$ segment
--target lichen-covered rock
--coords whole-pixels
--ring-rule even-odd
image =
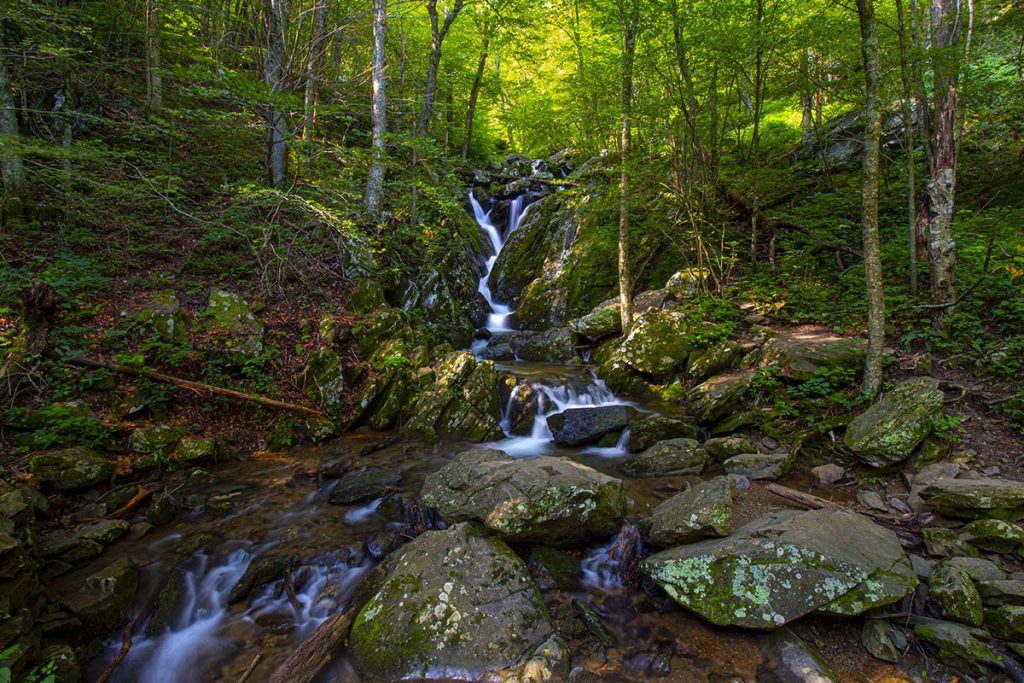
[[[690,355],[694,350],[698,342],[690,321],[684,314],[672,311],[658,311],[654,310],[638,316],[619,350],[619,357],[636,371],[656,378],[667,379],[676,371],[684,369]]]
[[[691,542],[711,536],[725,536],[731,531],[735,482],[727,477],[716,477],[668,499],[655,508],[646,522],[648,542],[663,547]]]
[[[947,556],[975,556],[979,554],[977,549],[967,543],[956,530],[937,527],[929,527],[922,530],[922,535],[925,546],[929,554],[942,557]]]
[[[636,453],[646,450],[659,442],[671,439],[680,438],[699,439],[701,430],[691,422],[682,419],[668,417],[658,414],[654,414],[633,422],[629,427],[628,451],[632,453]]]
[[[129,558],[117,560],[98,572],[88,577],[83,588],[77,592],[65,598],[63,602],[67,609],[79,619],[87,633],[93,636],[102,636],[119,627],[127,618],[139,581],[139,569]]]
[[[677,271],[670,277],[666,283],[665,288],[678,297],[687,298],[695,296],[703,289],[710,274],[709,270],[697,268],[688,268]]]
[[[991,610],[986,611],[984,617],[985,625],[999,637],[1016,642],[1024,641],[1024,606],[1014,605],[1003,605]]]
[[[747,371],[716,376],[694,387],[688,393],[687,398],[689,405],[687,411],[703,423],[712,423],[743,408],[747,402],[747,394],[753,376]]]
[[[724,437],[718,437],[707,439],[704,443],[704,447],[708,452],[711,457],[717,461],[722,462],[733,456],[755,452],[754,446],[747,437],[739,435]]]
[[[964,570],[943,560],[934,570],[928,580],[929,595],[939,607],[943,618],[975,626],[981,625],[983,617],[981,598],[970,576]]]
[[[85,447],[76,447],[67,449],[46,452],[33,456],[29,463],[29,470],[40,482],[48,484],[61,491],[85,488],[109,481],[114,472],[114,465],[102,456]]]
[[[334,422],[325,417],[315,416],[311,416],[305,419],[305,431],[307,439],[314,444],[319,444],[336,435],[337,433],[337,428]]]
[[[169,455],[176,450],[181,440],[187,435],[187,431],[184,427],[167,425],[156,425],[140,429],[132,434],[130,445],[131,450],[137,453],[161,457]]]
[[[742,346],[736,342],[730,341],[723,341],[705,350],[698,350],[691,355],[687,369],[687,376],[699,383],[736,365],[742,357]]]
[[[778,479],[787,473],[792,463],[792,456],[787,453],[761,454],[752,453],[747,453],[731,457],[722,462],[728,474],[739,474],[753,480],[765,479],[772,480]]]
[[[589,313],[569,323],[569,327],[575,332],[584,338],[595,341],[621,333],[621,317],[619,306],[612,302],[608,305],[603,304]]]
[[[188,321],[172,291],[155,294],[150,303],[136,312],[133,317],[135,322],[146,327],[158,338],[163,342],[180,344],[188,340]]]
[[[1012,553],[1018,549],[1024,541],[1024,532],[1019,525],[999,519],[986,519],[982,520],[976,520],[965,525],[960,531],[962,537],[970,544],[980,549],[996,553]]]
[[[516,358],[522,360],[531,361],[575,364],[581,362],[576,349],[576,340],[573,331],[566,327],[560,327],[541,332],[532,332],[514,333],[511,337],[511,346]]]
[[[447,530],[426,532],[394,553],[385,564],[385,578],[355,618],[350,635],[350,650],[359,669],[367,676],[384,680],[467,678],[477,680],[523,668],[555,633],[541,595],[524,564],[502,541],[489,537],[467,524],[458,524]]]
[[[921,490],[920,495],[931,508],[944,516],[963,519],[1018,519],[1024,515],[1024,483],[1005,479],[939,479]]]
[[[964,662],[979,671],[983,670],[978,666],[992,666],[1001,667],[1003,663],[1003,656],[995,652],[991,648],[976,637],[977,629],[970,629],[961,625],[949,622],[931,622],[915,626],[914,635],[936,652],[941,659],[952,662]]]
[[[546,456],[534,458],[513,458],[498,450],[474,450],[458,454],[450,463],[424,480],[422,498],[424,503],[439,510],[447,521],[478,521],[509,541],[570,545],[579,544],[594,536],[613,533],[624,513],[625,499],[622,482],[569,459]]]
[[[329,347],[322,347],[315,350],[309,357],[303,370],[301,380],[303,391],[312,402],[328,414],[335,415],[344,404],[346,385],[344,364],[339,354]]]
[[[653,386],[640,376],[622,359],[613,353],[609,358],[603,361],[598,367],[597,374],[606,383],[607,387],[617,395],[640,399],[653,398],[657,396],[657,387]]]
[[[848,425],[843,443],[859,458],[871,467],[883,467],[895,464],[907,458],[924,438],[930,434],[943,410],[943,394],[938,388],[938,381],[929,377],[918,377],[900,382],[880,400],[859,415]]]
[[[1024,605],[1024,580],[1010,578],[1002,580],[975,580],[975,584],[984,606],[1017,605]]]
[[[866,341],[862,339],[797,333],[791,334],[779,333],[767,341],[761,350],[761,365],[779,367],[784,377],[798,381],[810,380],[819,370],[841,368],[856,370],[862,367],[866,353]]]
[[[621,430],[629,425],[630,420],[636,415],[636,409],[625,405],[605,405],[574,408],[569,408],[559,413],[555,413],[547,418],[547,424],[556,443],[566,445],[578,445],[595,442],[608,433]]]
[[[412,417],[405,427],[406,431],[418,438],[429,441],[447,438],[464,438],[480,442],[500,438],[504,433],[500,425],[500,411],[498,399],[498,377],[492,361],[477,361],[471,353],[456,353],[448,356],[439,363],[434,387],[422,394],[412,410]]]
[[[695,439],[679,438],[662,441],[643,452],[634,456],[621,466],[622,472],[633,478],[650,477],[673,476],[688,474],[698,474],[707,466],[708,454]]]
[[[229,358],[243,360],[259,355],[263,350],[264,323],[256,319],[247,303],[239,295],[221,290],[213,290],[210,295],[207,308],[205,313],[210,331],[219,342],[218,348],[222,345]]]
[[[777,512],[749,524],[725,538],[703,541],[663,551],[641,561],[641,572],[666,590],[679,604],[716,624],[770,630],[810,613],[853,615],[897,601],[914,590],[918,581],[894,534],[858,515],[844,511],[817,510],[804,512]]]
[[[387,342],[399,342],[405,345],[411,346],[415,338],[415,334],[412,329],[410,317],[405,311],[388,306],[382,306],[361,318],[359,323],[353,331],[362,357],[368,358]]]

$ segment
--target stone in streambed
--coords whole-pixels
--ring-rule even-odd
[[[680,438],[660,442],[643,452],[634,456],[621,466],[622,472],[633,478],[650,477],[673,476],[688,474],[699,474],[707,466],[708,454],[695,439]]]
[[[229,605],[251,598],[254,592],[271,582],[283,576],[284,571],[298,565],[300,558],[294,555],[271,554],[258,557],[252,560],[240,578],[232,588],[229,595]]]
[[[844,437],[844,445],[865,463],[873,467],[883,467],[895,464],[907,458],[926,436],[930,434],[943,411],[943,394],[938,388],[938,381],[929,377],[918,377],[900,382],[881,399],[851,421]]]
[[[623,405],[591,406],[589,407],[571,408],[547,417],[547,423],[555,442],[564,445],[579,445],[595,442],[609,432],[619,431],[628,426],[637,413],[633,407]]]
[[[448,522],[477,520],[509,541],[578,546],[592,536],[606,535],[615,532],[624,513],[625,501],[622,482],[569,459],[545,456],[533,458],[513,458],[498,450],[474,450],[458,454],[451,463],[425,479],[422,497],[424,504],[436,508]]]
[[[747,453],[731,457],[724,461],[723,465],[729,474],[738,474],[743,475],[753,480],[765,479],[770,480],[775,480],[785,475],[789,470],[792,464],[792,457],[789,453],[775,454],[767,454]]]
[[[922,490],[919,494],[931,508],[944,516],[962,519],[983,519],[987,518],[1008,519],[1018,519],[1024,515],[1024,483],[1005,479],[939,479]]]
[[[357,472],[350,473],[341,478],[332,490],[329,497],[329,503],[340,505],[349,505],[363,503],[384,496],[401,483],[403,473],[401,468],[397,467],[383,468],[370,467]]]
[[[631,424],[629,428],[629,435],[628,450],[632,453],[636,453],[646,450],[659,442],[671,439],[680,438],[698,439],[701,430],[691,422],[684,420],[655,414],[643,418]]]
[[[939,607],[943,618],[979,627],[983,618],[981,598],[970,576],[957,566],[945,561],[938,565],[929,578],[928,582],[929,594]]]
[[[861,516],[845,511],[818,510],[803,512],[782,512],[770,514],[745,526],[726,538],[702,541],[660,552],[640,562],[641,573],[663,587],[679,604],[716,624],[770,630],[810,613],[852,615],[895,602],[913,591],[918,581],[894,534]]]
[[[385,577],[353,622],[349,646],[358,668],[368,676],[382,680],[471,678],[475,680],[514,672],[531,673],[539,679],[553,679],[562,653],[545,661],[545,652],[561,650],[541,595],[522,560],[502,542],[463,522],[445,531],[428,531],[392,555],[384,566]]]
[[[732,522],[733,502],[736,486],[734,481],[727,477],[716,477],[668,499],[656,507],[644,524],[648,529],[646,534],[650,543],[663,547],[690,542],[711,536],[725,536],[730,532]]]
[[[139,580],[139,569],[130,559],[125,558],[114,562],[87,578],[83,588],[63,601],[68,610],[80,620],[87,633],[94,636],[102,636],[119,627],[127,618],[129,609],[133,601]]]

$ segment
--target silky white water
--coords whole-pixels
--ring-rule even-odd
[[[486,327],[492,331],[509,331],[508,318],[512,311],[509,305],[494,301],[488,281],[499,254],[507,239],[519,226],[529,207],[525,202],[525,196],[521,195],[512,200],[509,210],[509,223],[504,235],[494,225],[490,217],[490,211],[485,211],[471,192],[469,196],[475,219],[488,239],[494,253],[488,259],[485,265],[485,271],[479,282],[478,290],[491,308]]]

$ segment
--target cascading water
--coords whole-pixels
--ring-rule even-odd
[[[509,331],[508,318],[511,313],[510,306],[494,301],[488,281],[501,250],[507,239],[519,226],[529,208],[524,194],[512,200],[509,210],[508,227],[504,234],[495,227],[490,217],[490,211],[485,211],[471,192],[469,196],[475,219],[489,240],[494,252],[488,259],[485,265],[485,271],[479,282],[478,290],[491,308],[486,327],[491,331]]]

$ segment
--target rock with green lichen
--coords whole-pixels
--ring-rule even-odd
[[[787,473],[791,467],[793,458],[789,453],[760,454],[756,453],[745,453],[728,458],[722,463],[729,474],[741,474],[752,480],[776,480]]]
[[[1018,519],[1024,515],[1024,483],[1005,479],[939,479],[923,489],[919,494],[931,508],[944,516],[962,519]]]
[[[1024,606],[1018,605],[1004,605],[984,611],[984,623],[994,634],[1004,639],[1019,642],[1024,640]]]
[[[707,280],[710,276],[710,272],[706,269],[696,268],[686,268],[676,272],[670,276],[664,287],[675,295],[683,298],[696,296],[704,287]]]
[[[316,416],[312,416],[305,419],[305,430],[306,436],[311,443],[318,444],[323,442],[337,434],[337,427],[331,420],[325,417]]]
[[[162,292],[154,295],[151,302],[136,312],[133,316],[134,321],[146,327],[163,342],[179,344],[188,341],[188,320],[183,312],[177,299],[172,292]]]
[[[981,625],[983,616],[981,598],[970,576],[957,566],[943,560],[934,570],[928,581],[929,594],[933,601],[938,605],[943,618],[975,626]]]
[[[629,428],[628,450],[632,453],[636,453],[646,450],[659,442],[671,439],[680,438],[698,439],[700,435],[700,430],[698,426],[686,420],[655,414],[643,418],[632,423]]]
[[[1024,542],[1024,530],[1017,524],[998,519],[985,519],[973,521],[965,525],[960,531],[961,536],[970,544],[985,551],[1005,554],[1015,552]]]
[[[207,319],[209,330],[217,343],[217,348],[224,351],[229,359],[241,362],[259,355],[263,350],[264,323],[256,319],[247,303],[239,295],[221,290],[213,290],[210,295],[205,315]]]
[[[65,607],[79,619],[88,635],[103,636],[122,625],[127,618],[129,609],[133,601],[139,580],[139,569],[130,559],[124,558],[111,563],[103,569],[86,578],[83,588],[63,600]]]
[[[969,545],[963,537],[955,530],[937,527],[929,527],[922,530],[923,539],[929,554],[939,556],[975,556],[979,554],[977,549]]]
[[[976,557],[957,556],[948,558],[944,562],[961,570],[967,574],[974,581],[988,581],[1003,580],[1007,578],[1006,572],[999,568],[993,561]]]
[[[500,438],[504,433],[500,425],[500,411],[498,399],[498,375],[491,361],[477,361],[470,352],[448,354],[438,365],[434,386],[422,394],[411,410],[412,418],[405,424],[405,430],[415,437],[431,442],[447,438],[464,438],[479,442]]]
[[[733,498],[735,494],[735,482],[727,477],[716,477],[668,499],[656,507],[644,523],[647,538],[650,543],[663,547],[692,542],[706,537],[727,535],[732,528]]]
[[[566,671],[544,671],[555,667],[560,655],[545,663],[551,650],[559,648],[543,598],[531,578],[525,564],[502,542],[463,522],[445,531],[428,531],[394,553],[384,566],[384,578],[353,621],[349,642],[355,664],[368,677],[389,681],[412,679],[462,679],[481,680],[491,676],[515,676],[527,672],[541,680],[549,680]]]
[[[176,450],[181,440],[187,435],[187,431],[184,427],[167,425],[156,425],[140,429],[131,434],[130,449],[137,453],[159,457],[168,456]]]
[[[1013,605],[1024,605],[1024,580],[1012,579],[1002,580],[975,580],[975,585],[984,605],[988,606]]]
[[[731,457],[743,454],[755,453],[755,447],[747,437],[740,435],[724,437],[716,437],[708,439],[704,442],[704,447],[712,458],[721,463]]]
[[[697,474],[703,471],[708,462],[708,454],[695,439],[680,438],[662,441],[642,452],[633,456],[621,466],[622,472],[633,478],[648,477],[674,476],[688,474]]]
[[[626,509],[622,482],[567,458],[544,456],[528,459],[511,457],[498,450],[473,450],[458,454],[449,464],[426,478],[421,499],[426,505],[437,508],[447,521],[477,520],[508,541],[542,543],[559,546],[582,544],[591,537],[610,534],[617,529]]]
[[[589,313],[569,323],[569,327],[577,334],[589,340],[596,341],[611,336],[621,334],[621,317],[619,306],[612,302],[603,304]]]
[[[844,437],[844,443],[860,460],[873,467],[885,467],[905,460],[932,430],[943,411],[943,394],[938,388],[938,381],[929,377],[917,377],[900,382],[881,399],[851,421]]]
[[[1003,656],[995,652],[978,638],[985,632],[975,629],[970,629],[959,624],[948,622],[931,622],[915,626],[914,633],[917,638],[937,653],[941,659],[955,663],[965,663],[976,671],[984,671],[983,666],[1001,667],[1003,663]]]
[[[762,346],[761,365],[778,366],[783,377],[799,381],[811,380],[820,369],[841,369],[857,370],[863,365],[867,346],[866,341],[862,339],[799,333],[777,333]]]
[[[668,379],[675,371],[684,369],[690,355],[696,347],[698,343],[692,324],[686,315],[678,312],[653,310],[638,316],[618,351],[618,355],[623,361],[637,372],[659,379]]]
[[[900,654],[895,645],[891,636],[894,632],[893,626],[883,619],[866,619],[861,631],[861,642],[867,651],[874,657],[883,661],[894,663],[899,660]]]
[[[607,387],[617,395],[640,399],[652,398],[657,396],[657,387],[651,384],[638,374],[622,359],[613,353],[610,357],[601,362],[597,371],[598,377],[605,381]]]
[[[742,346],[736,342],[730,341],[722,341],[705,350],[697,350],[692,353],[687,368],[687,376],[699,383],[736,365],[742,357]]]
[[[848,511],[816,510],[804,512],[777,512],[744,526],[726,538],[702,541],[659,552],[641,561],[640,570],[648,578],[663,587],[678,603],[715,624],[770,630],[810,613],[852,615],[897,601],[914,590],[919,582],[894,533]]]
[[[748,372],[738,372],[716,376],[690,389],[687,395],[689,413],[693,415],[702,423],[714,423],[729,415],[737,412],[747,404],[747,393],[752,380],[752,374]]]
[[[40,482],[48,484],[61,491],[90,487],[109,481],[114,472],[114,464],[90,449],[83,447],[75,447],[67,449],[45,452],[32,457],[29,462],[29,470]]]
[[[318,407],[330,415],[335,415],[344,404],[346,391],[345,368],[340,355],[330,347],[322,347],[315,350],[308,358],[301,376],[301,386],[307,397]]]

